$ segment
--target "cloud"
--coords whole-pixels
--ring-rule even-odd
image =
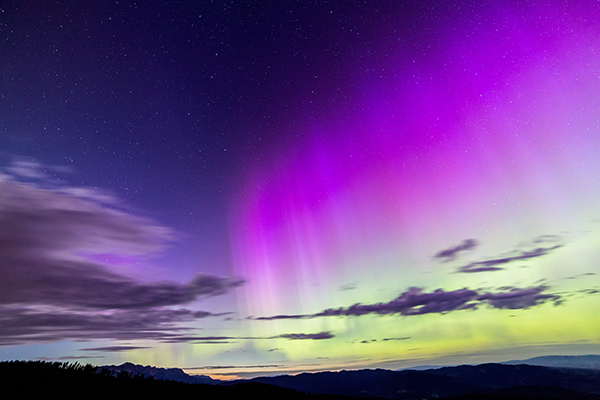
[[[8,166],[3,169],[8,174],[16,177],[17,179],[32,182],[43,182],[46,184],[51,184],[57,175],[72,174],[76,172],[71,167],[67,166],[50,166],[44,165],[31,158],[10,156],[12,160]],[[2,169],[0,169],[0,173],[2,173]]]
[[[163,342],[172,343],[188,342],[201,343],[211,342],[212,343],[225,343],[222,341],[237,340],[269,340],[283,338],[281,339],[296,340],[319,340],[330,339],[335,337],[329,330],[317,333],[294,333],[282,334],[275,336],[264,336],[260,337],[250,336],[252,337],[244,336],[178,336],[170,338],[166,338]]]
[[[238,339],[237,337],[225,336],[173,336],[175,337],[170,337],[160,340],[165,343],[174,343],[195,342],[219,342],[226,343],[223,341]]]
[[[278,315],[267,317],[256,317],[251,319],[260,320],[303,319],[309,319],[321,317],[342,316],[360,316],[369,314],[386,315],[397,315],[410,316],[437,313],[441,314],[459,310],[476,309],[482,304],[486,304],[494,308],[524,309],[550,301],[557,305],[561,304],[562,300],[561,296],[554,294],[548,294],[542,293],[549,288],[543,285],[535,287],[521,289],[512,287],[503,288],[498,292],[494,293],[490,292],[481,293],[465,288],[453,291],[446,291],[439,289],[429,293],[425,292],[420,288],[412,287],[393,300],[387,303],[365,304],[358,303],[346,308],[329,309],[313,314],[302,314]]]
[[[552,251],[564,246],[562,245],[555,245],[555,246],[544,248],[543,246],[530,251],[520,251],[517,255],[497,258],[476,262],[467,265],[459,268],[456,272],[463,273],[471,273],[489,271],[496,271],[504,269],[496,266],[509,263],[515,261],[523,260],[540,257],[548,254]]]
[[[24,159],[18,159],[12,162],[10,166],[5,169],[12,174],[21,178],[28,179],[33,179],[37,180],[46,178],[46,174],[47,172],[43,165],[35,161],[23,158]]]
[[[291,340],[319,340],[330,339],[335,336],[329,332],[321,332],[314,334],[304,334],[300,333],[290,334],[284,334],[273,337],[274,338],[283,338]]]
[[[239,369],[262,368],[277,368],[285,366],[281,364],[271,364],[269,365],[249,365],[235,366],[231,365],[215,366],[206,366],[186,368],[186,370],[203,369]]]
[[[194,344],[227,344],[236,343],[238,342],[232,341],[196,341],[198,342],[194,342]]]
[[[278,315],[270,317],[260,317],[254,319],[261,320],[290,319],[296,319],[335,316],[359,316],[369,314],[376,314],[383,315],[390,314],[413,315],[432,313],[440,313],[460,309],[472,308],[471,301],[478,296],[477,292],[467,289],[463,289],[447,292],[441,289],[439,289],[431,293],[424,293],[421,288],[411,287],[395,299],[387,303],[381,303],[366,305],[358,303],[346,308],[328,309],[315,314],[301,315]]]
[[[401,337],[399,338],[394,338],[374,339],[366,339],[359,342],[362,344],[367,344],[379,342],[394,341],[402,341],[407,340],[412,338],[410,337]]]
[[[492,307],[500,309],[526,309],[549,301],[553,302],[555,306],[562,304],[562,299],[559,295],[549,294],[542,294],[548,287],[543,285],[536,287],[522,289],[518,288],[511,288],[503,292],[497,293],[484,293],[478,297],[478,301],[484,301],[490,304]]]
[[[559,235],[547,234],[549,235],[541,235],[537,237],[534,241],[535,244],[546,243],[559,243],[562,241],[562,237]]]
[[[148,347],[134,346],[108,346],[106,347],[102,347],[90,348],[80,349],[80,351],[90,351],[111,352],[118,352],[134,350],[143,349],[148,349]]]
[[[92,262],[45,259],[27,261],[15,260],[6,260],[5,267],[1,267],[5,278],[0,281],[0,305],[13,304],[48,304],[69,307],[80,307],[94,309],[136,309],[187,304],[202,296],[217,296],[243,284],[243,280],[221,278],[213,276],[199,275],[186,285],[170,282],[158,282],[144,283],[110,272],[103,266]]]
[[[357,283],[348,283],[350,284],[341,285],[339,286],[339,290],[342,291],[355,290],[357,286]]]
[[[458,245],[454,247],[440,251],[434,255],[434,258],[442,259],[445,263],[449,261],[454,260],[459,252],[471,250],[475,248],[479,243],[474,239],[465,239]]]
[[[142,338],[165,338],[178,333],[177,323],[228,314],[172,308],[188,304],[201,298],[222,295],[242,285],[244,280],[200,274],[187,283],[161,282],[142,282],[110,269],[110,265],[99,262],[100,256],[135,257],[140,260],[154,256],[162,251],[176,236],[172,230],[161,226],[148,219],[114,208],[110,198],[92,195],[88,189],[48,189],[32,183],[19,182],[7,175],[0,174],[0,320],[3,328],[0,332],[0,345],[59,340],[71,338],[128,340]],[[23,162],[12,167],[23,177],[29,170],[38,171],[43,169],[39,164]]]
[[[208,317],[204,312],[182,309],[175,310],[165,309],[93,311],[70,310],[56,307],[40,306],[14,307],[6,306],[0,308],[0,318],[3,328],[0,332],[0,345],[7,345],[58,341],[66,339],[91,340],[93,339],[122,340],[149,339],[165,341],[175,341],[190,329],[178,326],[180,323]]]
[[[104,356],[100,356],[96,355],[97,356],[65,356],[56,358],[44,357],[38,357],[34,359],[37,360],[44,361],[59,360],[69,360],[90,359],[98,359],[105,358]]]

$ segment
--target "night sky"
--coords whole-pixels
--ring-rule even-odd
[[[600,354],[600,95],[600,4],[596,1],[203,1],[1,1],[0,11],[0,359],[68,360],[99,365],[135,362],[225,378],[307,371],[490,362],[552,354]]]

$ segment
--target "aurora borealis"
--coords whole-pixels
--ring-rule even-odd
[[[0,121],[0,353],[2,359],[70,359],[97,364],[133,363],[182,368],[188,372],[227,377],[306,371],[501,361],[551,354],[599,354],[600,345],[600,242],[600,74],[598,2],[368,2],[228,2],[168,3],[102,2],[88,7],[65,1],[42,8],[17,2],[1,7],[5,40],[0,50],[3,75]]]

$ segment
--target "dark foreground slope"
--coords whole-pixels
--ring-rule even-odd
[[[221,400],[230,399],[260,400],[264,399],[321,400],[341,400],[342,396],[322,395],[309,395],[288,389],[254,382],[246,382],[230,386],[195,384],[188,384],[180,382],[150,379],[123,373],[116,377],[111,375],[109,371],[97,373],[96,368],[90,365],[82,366],[78,364],[13,361],[15,362],[0,362],[0,399],[91,399],[95,400],[132,399],[183,399],[206,400],[217,399]]]
[[[292,376],[265,377],[252,379],[253,382],[260,382],[309,393],[327,393],[351,396],[378,397],[382,398],[410,400],[417,399],[433,399],[453,396],[457,399],[594,399],[600,400],[600,371],[583,369],[556,368],[522,365],[482,364],[484,365],[449,367],[424,371],[405,371],[372,370],[308,373]]]

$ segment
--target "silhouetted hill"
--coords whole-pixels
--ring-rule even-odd
[[[588,393],[600,394],[600,371],[583,369],[558,368],[526,365],[483,364],[475,366],[468,366],[446,367],[435,370],[426,371],[435,375],[451,377],[470,382],[476,382],[491,389],[498,389],[522,386],[553,386]]]
[[[282,399],[303,400],[348,400],[340,396],[324,395],[309,395],[280,387],[251,382],[246,382],[230,386],[198,384],[189,384],[167,380],[156,380],[152,378],[143,378],[139,375],[132,376],[124,370],[114,377],[110,371],[96,370],[95,366],[60,363],[11,361],[13,362],[0,362],[0,398],[5,399],[89,399],[93,400],[136,399],[156,399],[225,400],[229,399],[268,400]]]
[[[378,397],[396,399],[413,399],[436,398],[485,390],[487,388],[476,383],[462,381],[453,377],[439,376],[419,371],[394,371],[378,369],[376,370],[342,371],[338,372],[305,373],[294,376],[264,377],[251,379],[252,381],[279,386],[303,392],[321,394],[329,393],[350,396]]]
[[[142,376],[138,370],[154,373],[164,369],[126,364],[121,371],[87,365],[61,363],[8,361],[0,363],[1,399],[26,398],[96,399],[100,400],[141,398],[148,399],[258,399],[339,400],[354,398],[414,400],[420,399],[472,400],[476,399],[515,400],[534,400],[545,399],[568,400],[600,400],[600,371],[588,369],[561,368],[521,365],[486,364],[475,366],[446,367],[427,371],[407,371],[372,370],[308,373],[292,376],[263,377],[250,380],[217,384],[191,384],[169,380],[159,380]]]
[[[600,400],[600,396],[598,395],[578,392],[567,389],[549,386],[541,387],[524,386],[514,387],[494,390],[483,394],[470,394],[447,397],[443,400],[543,400]]]
[[[292,376],[265,377],[255,378],[251,381],[275,385],[303,392],[336,394],[350,396],[379,397],[391,399],[431,399],[452,396],[478,395],[470,398],[488,398],[485,396],[517,396],[526,396],[544,398],[543,392],[558,393],[561,389],[575,396],[600,395],[600,371],[581,369],[555,368],[524,365],[483,364],[476,366],[445,367],[433,370],[421,371],[406,370],[402,371],[374,370],[309,373]],[[517,388],[529,387],[528,391],[521,393]],[[587,396],[578,398],[596,398]],[[507,395],[511,390],[516,392]]]
[[[544,356],[521,360],[513,360],[504,362],[501,364],[514,365],[523,364],[532,365],[552,367],[573,368],[600,369],[600,355],[565,356],[553,355],[555,356]]]

